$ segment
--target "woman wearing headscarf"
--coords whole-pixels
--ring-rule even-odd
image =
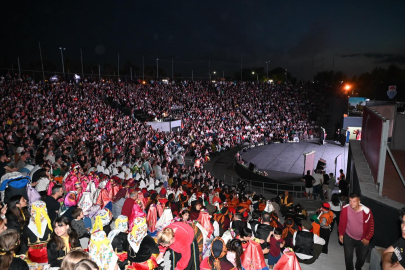
[[[113,224],[114,224],[114,229],[108,234],[108,238],[110,241],[113,248],[116,253],[121,253],[128,250],[128,243],[127,239],[128,231],[128,217],[120,215],[115,221]]]
[[[144,270],[153,269],[157,267],[156,259],[159,253],[159,247],[156,243],[152,237],[147,234],[148,229],[147,222],[145,217],[137,217],[133,222],[133,227],[131,233],[129,233],[127,238],[129,243],[128,256],[129,265],[128,269],[140,269]]]
[[[227,207],[223,207],[220,214],[214,214],[214,219],[218,222],[221,227],[222,225],[223,230],[226,231],[229,229],[230,225],[230,217],[229,208]]]
[[[213,269],[214,270],[227,270],[236,269],[232,263],[228,261],[226,257],[227,251],[226,246],[224,242],[220,237],[216,237],[211,244],[211,256],[207,257],[201,262],[200,269],[205,270]]]
[[[99,230],[103,230],[107,235],[110,233],[111,229],[109,225],[111,221],[112,215],[112,213],[107,209],[100,209],[93,218],[92,222],[93,224],[92,232],[95,232]]]
[[[287,218],[285,222],[283,231],[282,232],[282,237],[285,241],[285,247],[289,247],[293,248],[294,247],[293,242],[293,237],[294,233],[298,230],[294,229],[294,223],[293,219],[289,218]]]
[[[92,234],[88,248],[89,250],[90,259],[95,262],[98,266],[100,270],[118,270],[118,257],[115,253],[108,238],[107,239],[106,235],[104,231],[97,231]]]
[[[47,211],[46,204],[42,201],[35,201],[31,206],[31,215],[28,226],[25,227],[23,233],[23,241],[27,244],[28,248],[28,255],[29,259],[33,262],[42,263],[46,263],[48,260],[47,255],[47,251],[46,246],[50,239],[53,230]]]
[[[72,219],[73,221],[72,213],[77,207],[77,192],[75,191],[69,191],[71,192],[67,193],[64,199],[64,204],[62,205],[60,210],[59,213],[60,216],[64,216],[68,218],[70,222]]]
[[[63,216],[58,218],[54,222],[53,233],[50,240],[47,245],[47,249],[48,261],[51,267],[60,267],[63,259],[70,250],[76,249],[80,247],[80,243],[79,243],[77,234],[71,227],[70,220],[66,217]]]

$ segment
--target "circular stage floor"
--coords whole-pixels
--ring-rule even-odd
[[[278,143],[261,146],[249,149],[245,152],[242,152],[242,157],[245,162],[255,164],[258,169],[267,172],[269,177],[275,180],[286,182],[293,184],[301,183],[300,179],[304,171],[304,153],[315,151],[315,166],[320,158],[326,160],[326,173],[335,173],[335,158],[340,154],[342,157],[342,166],[336,170],[343,169],[346,174],[346,172],[348,149],[348,145],[343,147],[339,144],[329,141],[323,145],[318,144],[319,140],[314,140],[295,143]]]

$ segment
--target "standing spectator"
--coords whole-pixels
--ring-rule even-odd
[[[330,204],[326,202],[322,204],[322,208],[321,209],[322,213],[319,218],[320,226],[321,226],[320,231],[320,237],[324,239],[325,240],[325,244],[323,247],[323,253],[328,254],[328,244],[330,236],[331,231],[330,228],[330,224],[333,222],[334,218],[334,214],[330,209]]]
[[[405,269],[405,252],[404,254],[405,248],[405,207],[400,210],[400,216],[399,216],[401,223],[401,238],[398,239],[393,245],[389,247],[384,251],[383,256],[382,263],[383,269],[391,269],[391,267],[395,268],[396,269]],[[402,268],[396,266],[400,265]]]
[[[329,177],[328,194],[328,198],[331,198],[333,190],[335,189],[336,182],[336,178],[333,175],[333,173],[329,173]]]
[[[329,176],[325,171],[322,172],[323,176],[323,181],[322,190],[322,194],[325,196],[326,193],[326,199],[330,199],[330,194],[328,194],[329,184],[330,177]]]
[[[334,225],[336,221],[337,226],[339,226],[340,215],[342,208],[342,202],[340,199],[338,194],[336,193],[332,195],[332,198],[330,202],[329,202],[331,210],[335,215],[335,217],[331,225],[331,232],[333,231]]]
[[[318,195],[320,196],[321,200],[323,200],[322,188],[323,180],[323,175],[318,171],[320,170],[316,170],[314,175],[313,176],[313,177],[315,180],[313,188],[314,195],[314,199],[316,200]]]
[[[254,227],[252,227],[252,231],[253,231],[256,238],[260,239],[260,243],[264,254],[267,254],[269,250],[270,244],[269,246],[269,242],[266,241],[273,230],[274,229],[270,224],[271,219],[271,215],[269,213],[265,213],[262,215],[262,219],[261,224],[257,225]]]
[[[52,223],[56,218],[57,218],[59,209],[60,208],[60,204],[57,200],[63,196],[63,191],[62,186],[58,185],[54,185],[52,188],[52,192],[51,196],[48,196],[43,200],[46,204],[48,215]]]
[[[343,243],[345,259],[346,269],[350,270],[354,269],[353,264],[353,254],[355,247],[357,260],[355,266],[356,269],[361,269],[365,261],[369,249],[368,245],[374,233],[374,222],[373,215],[370,209],[360,203],[361,200],[360,195],[353,193],[349,195],[349,204],[343,207],[340,215],[339,232],[339,241]]]
[[[310,175],[310,170],[307,170],[307,174],[300,180],[303,181],[305,183],[305,187],[307,196],[307,201],[312,201],[313,191],[313,185],[315,182],[315,181],[314,177]]]
[[[270,269],[273,269],[273,267],[278,261],[281,257],[280,249],[284,247],[285,242],[282,237],[282,230],[278,228],[276,228],[272,231],[268,237],[267,242],[268,242],[270,247],[270,251],[268,257],[268,263],[270,267]]]

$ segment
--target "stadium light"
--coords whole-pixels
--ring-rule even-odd
[[[346,90],[350,90],[351,86],[350,85],[346,85],[345,88]]]

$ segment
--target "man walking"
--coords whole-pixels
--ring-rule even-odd
[[[355,270],[360,270],[364,263],[369,249],[368,245],[374,233],[374,222],[373,215],[370,209],[360,203],[361,200],[360,195],[353,193],[349,197],[349,204],[343,207],[340,216],[340,221],[338,229],[339,233],[339,241],[343,243],[344,247],[345,262],[347,270],[350,270],[354,269],[353,264],[353,254],[355,247],[357,260],[355,266]]]

